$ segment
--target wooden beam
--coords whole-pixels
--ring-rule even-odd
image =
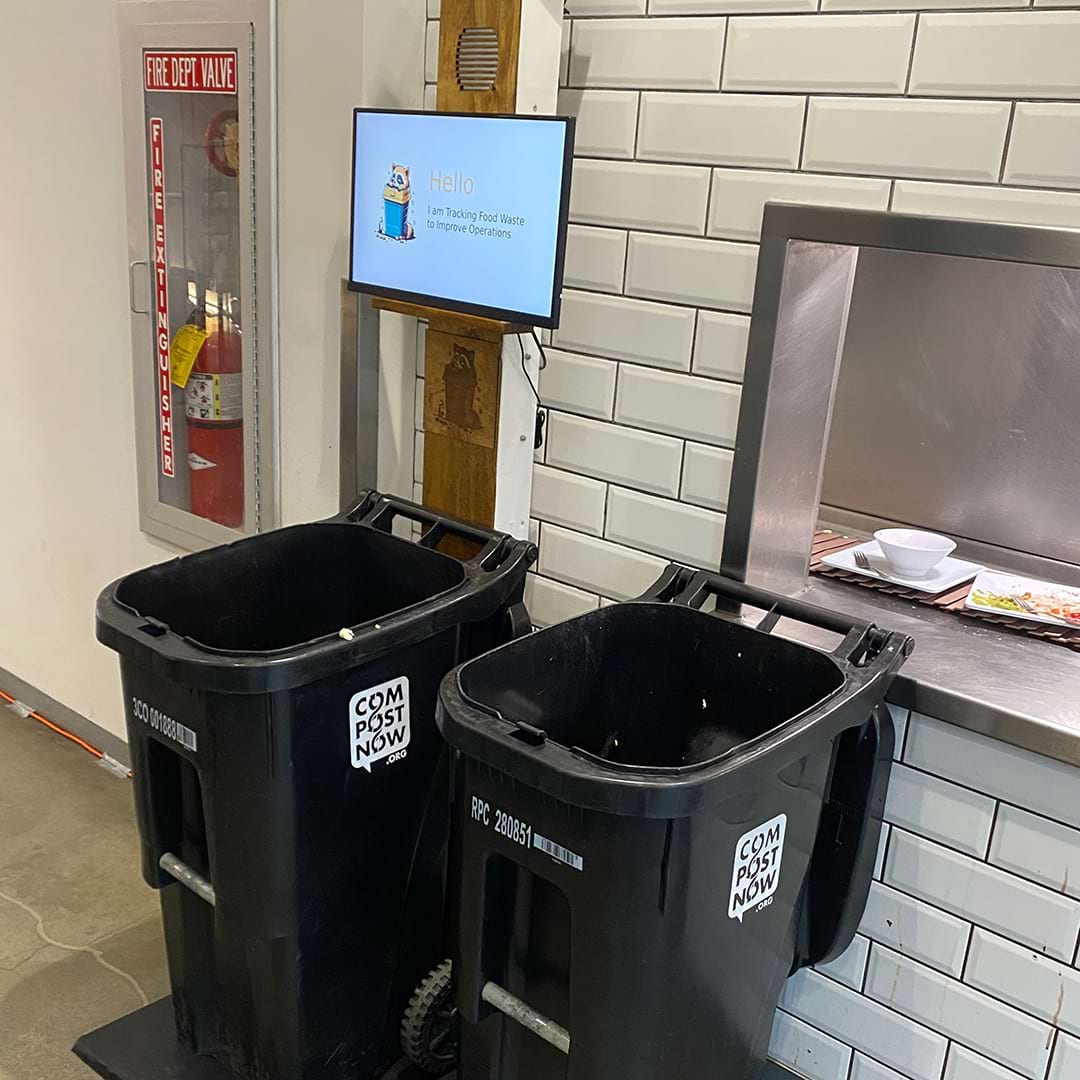
[[[430,328],[477,338],[495,341],[508,334],[530,333],[530,326],[491,319],[469,314],[460,314],[437,308],[379,297],[372,297],[372,308],[384,310],[427,320]]]
[[[489,528],[494,522],[501,372],[502,335],[494,340],[429,328],[426,338],[424,396],[424,505]]]
[[[514,113],[516,109],[517,83],[521,17],[521,0],[443,0],[440,11],[440,30],[437,101],[438,111],[486,113]],[[497,43],[497,64],[492,85],[484,89],[469,89],[467,75],[474,77],[483,69],[483,62],[490,54],[490,31],[494,31],[494,39]],[[468,63],[459,69],[459,57],[464,52],[465,59],[472,48],[479,50],[480,63]]]

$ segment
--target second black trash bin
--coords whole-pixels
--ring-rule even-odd
[[[458,906],[454,972],[461,1023],[461,1075],[469,1080],[753,1080],[761,1074],[782,982],[795,968],[837,956],[853,938],[870,885],[894,735],[883,695],[912,647],[909,639],[715,576],[671,566],[647,597],[580,616],[472,660],[448,675],[441,687],[439,725],[459,754],[455,780],[454,866],[450,888]],[[832,656],[699,609],[713,596],[721,608],[738,600],[845,635]]]
[[[108,587],[98,600],[98,639],[120,653],[144,877],[161,895],[177,1035],[186,1050],[211,1056],[247,1080],[367,1080],[397,1055],[399,1023],[415,982],[442,956],[443,889],[449,801],[449,756],[434,724],[438,682],[453,665],[509,639],[521,626],[525,572],[536,556],[533,545],[445,519],[407,502],[369,493],[352,512],[328,521],[278,530],[134,573]],[[459,560],[435,549],[444,541],[476,552]],[[427,530],[416,544],[396,534],[398,524]]]

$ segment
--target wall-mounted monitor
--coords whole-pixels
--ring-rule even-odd
[[[356,109],[354,115],[349,287],[355,290],[402,301],[513,322],[548,327],[558,326],[566,238],[574,126],[574,118],[510,116]]]

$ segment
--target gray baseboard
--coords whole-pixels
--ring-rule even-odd
[[[130,755],[127,743],[90,720],[0,666],[0,690],[14,697],[49,720],[99,749],[130,769]]]

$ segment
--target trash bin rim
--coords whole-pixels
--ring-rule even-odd
[[[776,737],[810,713],[820,709],[844,690],[850,676],[836,656],[799,643],[766,635],[774,641],[783,641],[795,648],[808,650],[835,669],[839,680],[835,688],[791,717],[711,758],[693,764],[673,766],[639,765],[607,760],[578,746],[548,736],[542,745],[556,747],[601,772],[630,777],[692,777],[722,766],[735,757],[752,756],[755,747]],[[718,621],[753,634],[759,633],[753,626],[726,619],[713,613],[662,602],[634,600],[587,612],[561,623],[537,631],[535,637],[566,624],[594,621],[601,617],[611,618],[618,609],[629,610],[642,607],[680,613],[676,618],[698,618]],[[520,643],[509,641],[481,656],[472,658],[456,668],[445,677],[444,684],[453,676],[455,692],[461,703],[476,715],[501,725],[500,734],[512,736],[521,730],[521,724],[504,716],[496,707],[486,705],[470,696],[462,684],[462,676],[474,663],[496,656],[499,652]]]
[[[582,748],[551,737],[544,739],[545,744],[551,743],[600,770],[637,777],[676,777],[692,775],[718,766],[731,757],[751,753],[755,745],[771,738],[811,712],[818,710],[844,689],[850,675],[833,653],[825,652],[800,643],[766,634],[772,640],[801,651],[808,651],[832,668],[838,677],[836,687],[811,703],[794,715],[715,756],[689,765],[631,765],[621,761],[610,761]],[[644,607],[669,612],[677,619],[705,619],[726,624],[749,634],[761,633],[753,626],[693,608],[648,600],[629,600],[623,603],[582,613],[562,623],[556,623],[536,632],[538,637],[560,625],[614,618],[619,610],[630,611]],[[502,715],[497,708],[472,698],[461,682],[465,671],[475,663],[495,656],[504,649],[520,643],[505,642],[500,646],[461,664],[454,672],[457,676],[456,686],[462,701],[478,713],[507,726],[509,735],[521,729],[521,724]]]
[[[470,573],[467,565],[447,554],[429,548],[423,549],[439,560],[460,570],[460,579],[456,584],[404,607],[395,609],[387,615],[352,624],[306,640],[268,650],[248,650],[223,648],[207,644],[190,635],[179,633],[167,623],[144,614],[117,597],[116,592],[132,575],[126,575],[110,584],[102,594],[109,593],[109,601],[141,623],[163,628],[165,632],[197,652],[209,656],[242,660],[255,659],[270,661],[280,658],[294,658],[296,653],[347,639],[341,637],[341,630],[348,630],[357,635],[370,629],[383,629],[394,620],[459,592],[471,584],[476,575]],[[339,519],[328,520],[286,526],[275,533],[300,531],[313,528],[355,529],[357,524]],[[204,553],[194,551],[132,573],[171,565]],[[256,534],[223,545],[228,548],[248,543],[268,534]],[[391,540],[416,546],[413,542],[391,534],[381,534],[389,536]]]
[[[486,619],[512,598],[516,582],[537,558],[536,545],[501,532],[468,525],[403,499],[371,491],[363,494],[353,509],[317,522],[288,527],[300,529],[309,525],[336,525],[382,532],[400,543],[428,547],[432,554],[461,566],[464,576],[460,584],[417,603],[353,627],[351,640],[341,637],[339,631],[273,652],[214,650],[192,642],[156,620],[139,615],[116,599],[116,591],[129,574],[110,583],[96,598],[96,636],[100,642],[134,663],[185,687],[227,693],[264,693],[294,688],[369,662],[393,649],[431,638],[456,626]],[[425,544],[397,536],[381,525],[397,515],[424,523],[428,528],[483,543],[481,551],[471,559],[458,559]],[[244,544],[266,533],[233,541]]]
[[[881,700],[910,651],[910,639],[900,633],[882,632],[876,657],[865,666],[846,660],[840,655],[814,651],[834,664],[843,677],[839,688],[790,719],[708,761],[686,766],[630,766],[607,761],[553,740],[535,742],[528,731],[468,698],[461,685],[461,674],[477,657],[448,672],[441,683],[437,723],[445,739],[454,749],[547,794],[583,808],[624,815],[667,818],[690,814],[705,802],[729,796],[716,781],[737,774],[751,784],[761,765],[774,770],[778,759],[793,760],[810,752],[809,739],[831,740],[844,729],[864,723],[877,700]],[[729,621],[716,613],[698,612],[703,617]],[[627,607],[656,601],[635,600],[626,602]],[[597,613],[589,612],[570,621],[584,620]],[[514,644],[510,642],[485,655],[489,656]],[[766,632],[741,624],[750,633]]]

